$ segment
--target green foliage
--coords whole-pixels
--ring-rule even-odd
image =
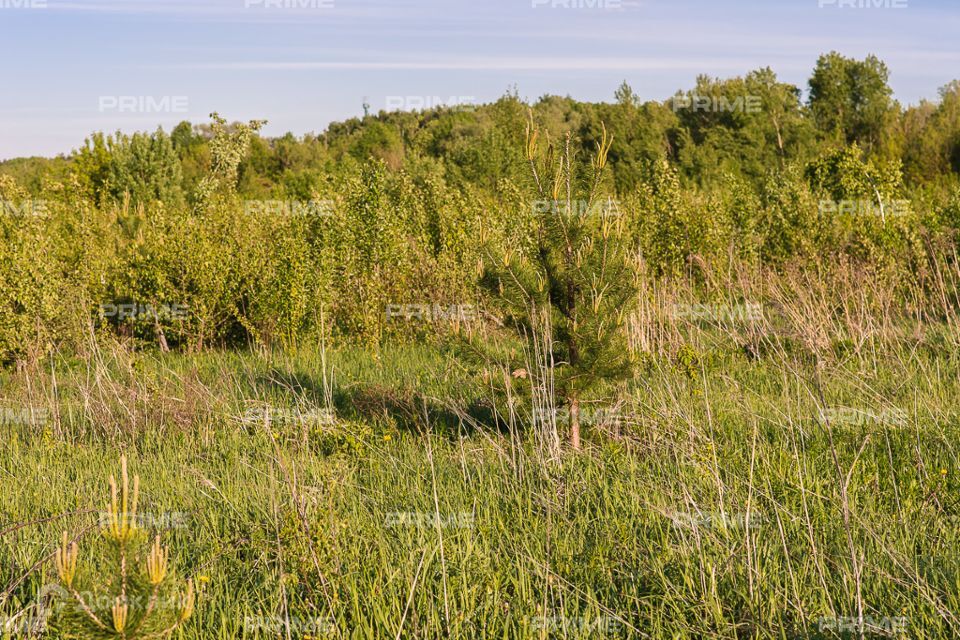
[[[87,191],[96,202],[101,202],[108,194],[109,187],[110,167],[112,160],[112,139],[107,137],[101,132],[97,132],[85,141],[85,145],[74,154],[74,164],[77,175]]]
[[[862,154],[858,146],[855,144],[825,155],[808,165],[806,172],[812,188],[837,202],[857,200],[873,200],[878,204],[889,201],[897,196],[901,188],[902,176],[899,161],[885,163],[862,159]]]
[[[885,132],[896,112],[897,107],[892,98],[892,89],[888,86],[889,71],[886,65],[876,57],[871,55],[860,61],[832,52],[820,57],[809,82],[810,95],[809,105],[817,126],[834,141],[844,144],[858,143],[870,150],[875,150],[881,143]]]
[[[822,221],[820,217],[818,200],[798,167],[791,167],[787,170],[769,175],[759,190],[760,204],[758,226],[761,261],[766,264],[782,265],[792,260],[806,261],[817,255],[823,245],[818,241],[822,236]]]
[[[152,135],[138,133],[131,136],[119,136],[112,150],[112,156],[107,179],[114,199],[119,199],[123,196],[129,196],[134,203],[149,203],[157,200],[169,206],[177,206],[183,202],[183,194],[181,189],[182,177],[179,159],[170,138],[161,128]]]
[[[782,168],[788,159],[802,158],[809,154],[815,135],[812,124],[803,117],[799,88],[780,82],[770,68],[750,72],[745,78],[713,80],[705,76],[699,77],[695,88],[670,100],[680,120],[682,132],[678,139],[680,163],[687,175],[700,184],[722,181],[724,175],[743,175],[756,180],[773,169]]]
[[[907,140],[904,156],[905,172],[911,181],[925,183],[936,182],[950,176],[955,180],[960,170],[960,81],[955,80],[940,89],[940,102],[935,105],[925,102],[917,107],[908,110],[904,117]]]
[[[128,136],[121,133],[105,137],[101,134],[94,134],[77,154],[75,167],[80,180],[98,202],[121,202],[129,199],[136,205],[149,204],[157,200],[173,207],[182,204],[184,196],[182,189],[183,178],[179,158],[171,139],[161,128],[152,134],[138,133]]]
[[[589,170],[576,161],[569,134],[555,160],[552,146],[542,157],[537,152],[538,129],[528,131],[527,154],[533,175],[528,206],[535,217],[528,247],[515,251],[490,246],[490,261],[483,282],[497,300],[496,306],[509,326],[528,343],[531,354],[546,331],[552,331],[552,349],[548,361],[554,364],[557,394],[570,409],[571,444],[579,448],[579,405],[584,396],[604,383],[616,383],[632,374],[624,327],[636,299],[636,254],[629,240],[628,225],[617,204],[604,195],[603,177],[611,142],[604,135]]]
[[[485,244],[501,254],[530,252],[536,245],[538,223],[528,202],[529,164],[519,144],[528,110],[549,147],[570,130],[570,155],[592,154],[607,129],[613,133],[598,197],[618,203],[627,251],[639,252],[647,274],[658,276],[700,275],[702,266],[744,262],[760,268],[836,256],[912,269],[928,240],[939,246],[951,242],[960,126],[956,82],[943,88],[939,102],[901,111],[890,99],[886,67],[873,57],[858,61],[831,54],[822,57],[812,75],[810,104],[802,106],[797,87],[780,81],[769,67],[732,79],[698,78],[694,87],[677,94],[700,106],[643,101],[626,81],[614,93],[615,102],[594,104],[548,94],[528,105],[513,90],[491,104],[469,108],[385,113],[333,124],[321,135],[260,137],[262,122],[230,123],[214,113],[211,124],[179,123],[170,133],[94,134],[70,157],[0,162],[0,176],[16,176],[12,199],[46,201],[50,215],[39,219],[5,216],[0,352],[7,362],[40,353],[55,335],[54,346],[83,340],[88,322],[146,345],[190,348],[253,343],[291,345],[312,336],[322,311],[343,338],[379,342],[390,336],[423,337],[462,327],[388,320],[383,310],[390,304],[484,305],[478,294]],[[184,318],[144,315],[117,321],[97,318],[100,304],[179,305],[189,310]],[[884,215],[842,215],[822,202],[884,203]],[[571,181],[575,199],[586,199],[587,172],[575,169]]]
[[[637,201],[638,231],[644,259],[656,275],[678,275],[683,272],[689,256],[696,252],[709,230],[707,217],[684,201],[678,170],[662,160],[652,164],[645,179],[638,189]]]
[[[359,161],[365,161],[372,158],[383,161],[393,168],[400,168],[403,156],[403,144],[397,131],[388,125],[375,121],[363,128],[352,144],[349,152]]]
[[[57,325],[64,301],[60,296],[62,277],[53,258],[55,237],[46,231],[51,228],[51,213],[48,202],[32,198],[8,176],[0,176],[0,294],[0,362],[6,363],[24,356],[30,348],[45,348]]]
[[[214,112],[211,116],[213,122],[211,126],[213,135],[209,143],[211,160],[210,173],[198,185],[196,197],[201,208],[216,195],[223,197],[229,197],[235,194],[239,167],[252,138],[266,122],[261,120],[251,121],[247,124],[237,123],[230,127],[227,126],[227,121]]]

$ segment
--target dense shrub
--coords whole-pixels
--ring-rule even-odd
[[[294,344],[316,332],[322,319],[343,338],[377,342],[389,336],[421,336],[451,329],[449,323],[398,321],[385,312],[389,305],[481,305],[479,280],[492,245],[500,254],[535,248],[538,224],[528,196],[529,163],[522,148],[526,121],[534,123],[548,157],[569,132],[572,157],[592,155],[607,123],[611,141],[603,191],[615,203],[624,227],[621,243],[653,277],[699,276],[701,265],[779,269],[849,260],[866,268],[909,273],[929,263],[932,254],[951,257],[960,225],[955,157],[960,137],[956,83],[943,88],[941,102],[902,110],[889,99],[885,68],[875,58],[860,62],[832,54],[819,60],[808,104],[801,103],[799,88],[780,82],[769,68],[728,80],[699,77],[695,87],[664,102],[641,102],[626,82],[617,90],[614,104],[592,104],[548,95],[528,106],[513,92],[488,105],[378,114],[331,125],[323,134],[269,139],[258,135],[261,122],[231,124],[214,113],[210,125],[179,124],[171,133],[93,134],[82,149],[57,161],[0,162],[0,240],[0,358],[11,362],[51,343],[82,345],[92,326],[161,347],[197,349],[215,345]],[[121,318],[100,312],[122,304],[139,311]],[[861,105],[859,113],[838,119],[833,111]],[[42,203],[42,215],[32,215],[31,203]],[[698,99],[712,108],[687,108]],[[185,314],[153,313],[173,307]]]

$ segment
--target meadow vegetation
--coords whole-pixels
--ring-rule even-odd
[[[591,104],[549,95],[528,105],[512,92],[492,104],[379,114],[331,125],[322,135],[263,137],[262,122],[182,124],[170,132],[95,135],[69,156],[0,162],[0,430],[0,637],[102,638],[548,638],[750,638],[955,637],[960,631],[958,392],[960,388],[960,179],[960,83],[942,88],[940,101],[905,107],[892,100],[884,63],[827,54],[812,72],[808,100],[766,68],[732,80],[706,78],[664,102],[642,102],[625,82],[610,103]]]

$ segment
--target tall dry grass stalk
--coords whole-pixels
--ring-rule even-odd
[[[721,269],[700,263],[697,279],[659,279],[643,276],[637,310],[630,318],[627,329],[630,348],[634,353],[653,358],[671,357],[686,343],[700,349],[711,346],[720,337],[737,340],[749,355],[756,355],[759,349],[779,349],[793,343],[818,358],[833,358],[838,346],[859,356],[908,340],[920,340],[931,327],[945,327],[944,340],[955,346],[960,345],[960,294],[960,267],[956,253],[931,252],[922,277],[893,268],[867,267],[842,258],[833,263],[786,267],[780,271],[743,264]],[[730,314],[730,310],[741,310],[755,304],[757,316]]]
[[[555,385],[552,328],[549,308],[534,308],[531,312],[532,352],[526,352],[531,385],[532,423],[538,450],[545,459],[554,461],[560,458],[560,438],[558,429]]]

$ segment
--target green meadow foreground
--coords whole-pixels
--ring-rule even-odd
[[[79,580],[97,578],[86,566],[107,501],[107,477],[118,474],[121,451],[141,481],[137,523],[169,543],[171,571],[197,585],[196,609],[175,638],[589,637],[857,637],[954,637],[960,629],[960,556],[958,544],[958,353],[955,328],[945,324],[891,339],[876,335],[856,344],[837,342],[815,357],[801,347],[765,339],[758,356],[738,344],[748,329],[697,328],[647,361],[615,410],[595,411],[583,452],[545,460],[518,426],[530,420],[528,407],[503,408],[491,400],[482,376],[471,374],[443,345],[299,350],[293,353],[136,354],[119,347],[98,350],[86,361],[53,361],[3,378],[3,405],[50,411],[43,422],[8,410],[0,466],[0,609],[14,638],[38,612],[57,575],[51,559],[63,532],[79,537]]]

